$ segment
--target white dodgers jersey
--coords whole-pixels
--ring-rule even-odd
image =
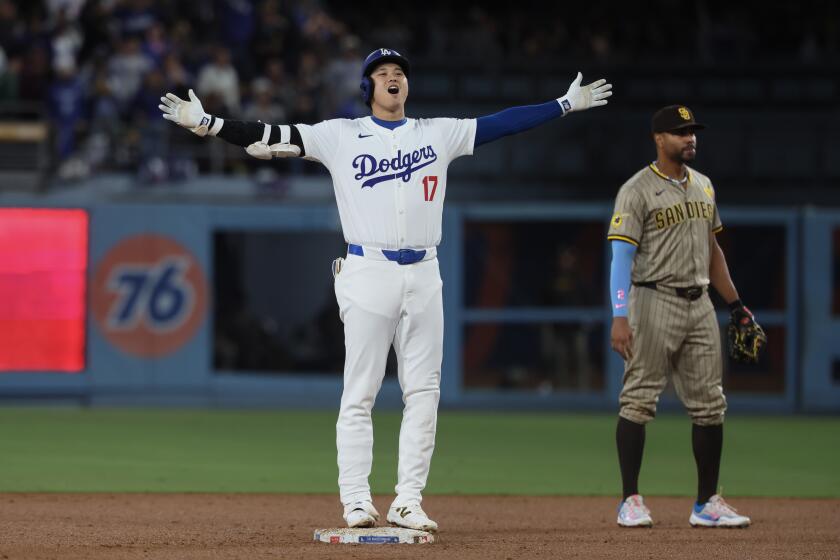
[[[443,204],[446,191],[448,166],[455,158],[473,153],[477,120],[444,118],[424,119],[407,119],[405,124],[391,130],[377,124],[369,117],[357,119],[334,119],[311,125],[296,124],[301,136],[307,158],[324,164],[331,173],[344,236],[347,243],[384,249],[424,249],[438,246],[441,238]]]

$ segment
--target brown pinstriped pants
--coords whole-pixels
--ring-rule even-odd
[[[719,328],[713,305],[707,293],[693,301],[659,290],[633,286],[630,293],[629,322],[633,332],[633,357],[625,363],[623,386],[620,396],[620,416],[643,425],[654,418],[659,396],[666,386],[669,376],[673,378],[675,390],[696,425],[717,425],[723,422],[726,402],[722,389],[722,358]]]

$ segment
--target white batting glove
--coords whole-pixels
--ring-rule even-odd
[[[211,120],[211,116],[205,112],[200,101],[191,88],[188,92],[190,100],[188,101],[183,100],[171,93],[167,93],[165,97],[161,97],[162,104],[159,107],[163,113],[163,118],[173,122],[180,126],[188,129],[192,132],[202,137],[208,134],[208,130]]]
[[[565,114],[575,111],[582,111],[594,107],[604,106],[608,103],[607,98],[612,95],[612,84],[606,83],[606,79],[600,79],[586,86],[581,86],[582,75],[579,71],[577,76],[570,86],[565,96],[557,99],[563,109]]]

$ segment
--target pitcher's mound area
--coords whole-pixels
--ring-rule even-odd
[[[378,558],[495,559],[553,558],[607,559],[650,558],[778,559],[785,558],[819,559],[840,558],[840,500],[750,499],[727,496],[729,502],[752,519],[753,526],[745,530],[691,529],[688,524],[691,499],[646,497],[655,523],[654,529],[623,529],[616,526],[618,498],[427,496],[422,507],[440,526],[440,541],[430,546],[370,545],[337,546],[313,541],[313,532],[320,527],[340,527],[342,510],[336,496],[225,494],[0,494],[0,559],[108,560],[173,558],[184,559]],[[392,496],[376,497],[375,507],[386,512]]]

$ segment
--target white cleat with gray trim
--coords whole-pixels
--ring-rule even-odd
[[[388,511],[387,520],[388,522],[398,526],[422,531],[435,532],[439,529],[437,523],[429,518],[419,505],[415,503],[398,506],[391,506]]]
[[[344,518],[347,524],[348,528],[368,528],[376,526],[377,521],[380,519],[380,515],[373,505],[370,501],[358,501],[345,506]]]

